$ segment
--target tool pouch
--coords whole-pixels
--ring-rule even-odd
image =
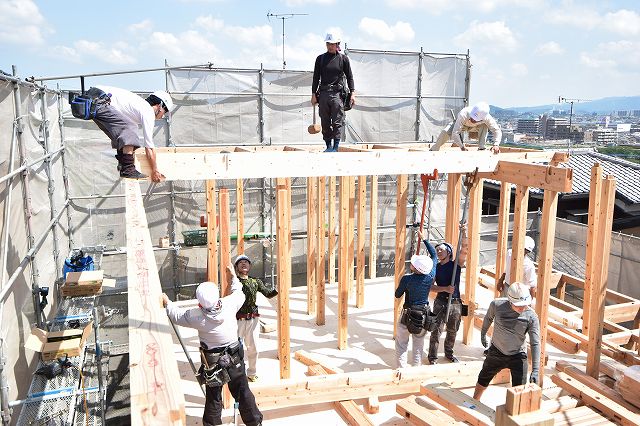
[[[217,353],[200,349],[202,364],[198,373],[199,381],[209,387],[219,387],[239,377],[244,374],[245,368],[243,360],[243,350],[242,345],[239,341],[225,348],[222,352]]]
[[[347,78],[343,76],[343,82],[340,94],[341,94],[341,98],[343,102],[343,107],[344,111],[348,111],[352,109],[351,100],[351,98],[352,94],[347,85],[346,79]]]
[[[401,323],[407,326],[408,331],[412,334],[420,335],[424,335],[426,330],[425,328],[425,324],[428,317],[429,310],[428,306],[422,305],[415,305],[404,309],[401,319]]]
[[[99,89],[91,87],[86,93],[77,95],[70,101],[72,115],[77,118],[85,120],[90,120],[95,118],[98,108],[102,105],[110,103],[110,95]]]

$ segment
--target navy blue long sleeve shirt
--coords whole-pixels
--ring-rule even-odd
[[[402,277],[398,286],[395,291],[395,297],[400,298],[404,294],[405,296],[404,307],[408,307],[414,305],[424,305],[428,304],[428,297],[431,286],[433,284],[436,272],[436,253],[434,248],[428,241],[424,240],[424,243],[433,261],[433,265],[431,271],[426,274],[412,273]]]
[[[441,286],[445,287],[450,286],[454,268],[454,261],[452,260],[444,264],[437,264],[436,268],[435,281],[436,286]],[[458,264],[457,270],[452,298],[456,299],[460,299],[460,282],[461,268]],[[449,294],[445,292],[438,292],[437,298],[444,300],[448,300]]]

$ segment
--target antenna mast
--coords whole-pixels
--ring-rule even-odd
[[[282,47],[283,67],[283,71],[286,67],[285,54],[285,20],[290,19],[296,16],[306,16],[309,14],[303,13],[295,13],[279,14],[267,13],[267,18],[273,17],[282,20]]]
[[[569,103],[570,105],[570,109],[569,130],[569,134],[568,153],[570,154],[571,153],[572,141],[572,124],[573,106],[575,101],[575,103],[582,102],[587,102],[591,100],[585,99],[574,99],[566,98],[559,96],[558,99],[558,103]]]

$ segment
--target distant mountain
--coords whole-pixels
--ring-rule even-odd
[[[620,110],[640,110],[640,96],[632,96],[628,97],[610,97],[584,102],[574,102],[574,113],[603,113],[605,114]],[[501,108],[492,106],[492,111],[500,111],[501,114],[513,112],[520,114],[525,113],[539,114],[553,110],[557,110],[570,111],[570,104],[566,103],[551,104],[527,107],[519,107]]]

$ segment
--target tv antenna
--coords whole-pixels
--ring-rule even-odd
[[[570,154],[572,139],[572,123],[573,107],[574,103],[585,102],[591,101],[587,99],[583,99],[567,98],[559,96],[558,99],[558,103],[568,103],[570,104],[570,108],[569,131],[569,136],[568,151]]]
[[[290,19],[296,16],[306,16],[309,14],[303,13],[297,13],[277,14],[271,13],[267,13],[267,18],[273,17],[282,20],[282,47],[283,67],[283,71],[286,67],[285,54],[285,20]]]

